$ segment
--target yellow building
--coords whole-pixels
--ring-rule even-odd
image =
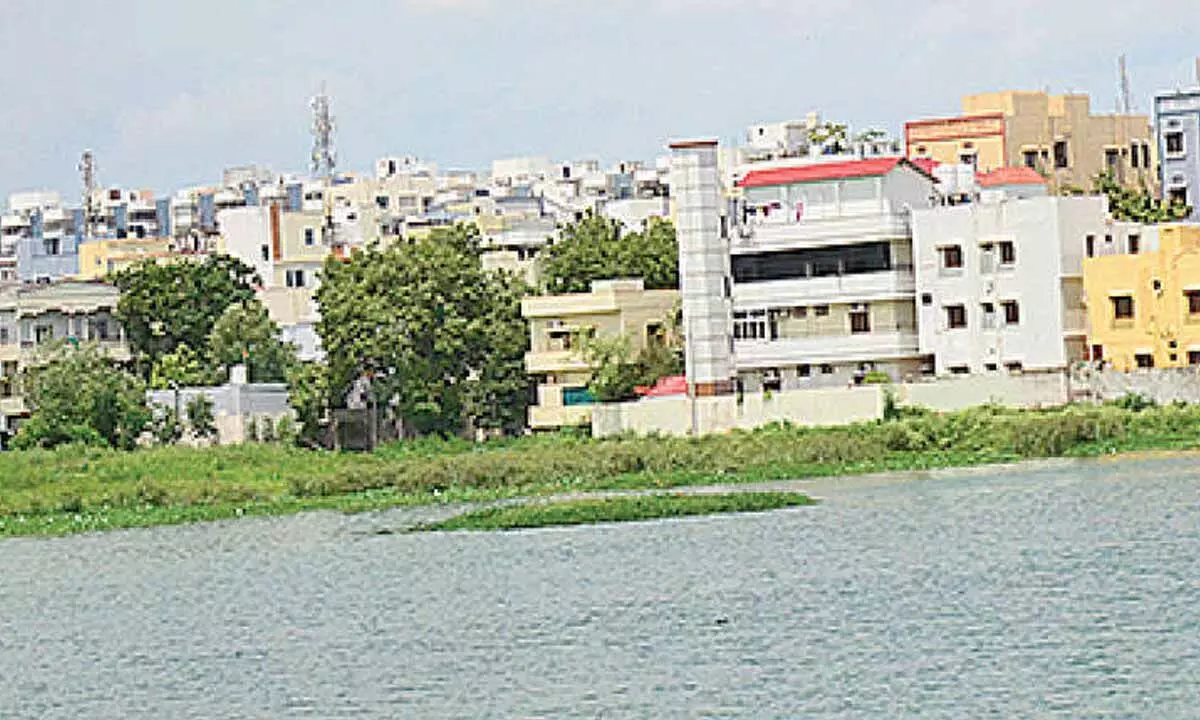
[[[642,279],[593,281],[591,292],[548,296],[529,296],[522,300],[522,314],[529,321],[531,349],[526,358],[526,371],[537,379],[537,404],[529,407],[529,426],[535,430],[547,430],[589,424],[591,419],[591,399],[586,390],[590,377],[589,367],[574,345],[574,338],[582,331],[593,331],[601,337],[628,336],[635,351],[642,349],[665,329],[665,321],[674,310],[680,296],[677,290],[645,290]]]
[[[1138,368],[1200,366],[1200,226],[1177,224],[1159,227],[1159,247],[1157,251],[1105,255],[1084,260],[1084,278],[1093,360],[1102,360],[1119,372]]]
[[[172,258],[175,254],[173,240],[167,237],[142,238],[100,239],[84,242],[79,245],[79,273],[77,277],[82,280],[99,280],[139,262],[149,259],[162,260]]]
[[[1109,170],[1120,183],[1157,189],[1157,152],[1149,116],[1142,115],[1092,114],[1087,94],[1051,95],[1044,92],[1007,91],[966,96],[962,101],[962,115],[957,117],[912,121],[905,125],[906,154],[910,158],[930,158],[942,163],[974,164],[981,173],[1001,168],[1025,166],[1045,174],[1056,188],[1076,186],[1089,190],[1094,176]]]

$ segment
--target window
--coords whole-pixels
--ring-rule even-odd
[[[1193,290],[1191,291],[1186,291],[1185,295],[1187,302],[1188,311],[1189,315],[1200,315],[1200,291]]]
[[[1005,368],[1011,373],[1021,373],[1023,370],[1023,363],[1016,361],[1005,363]]]
[[[1135,169],[1139,168],[1140,162],[1140,148],[1138,142],[1133,142],[1130,147],[1131,166]]]
[[[1200,365],[1200,351],[1188,351],[1188,362],[1189,366],[1195,366]]]
[[[1086,257],[1090,258],[1095,257],[1095,235],[1087,235],[1085,239],[1085,251]]]
[[[792,318],[797,319],[802,319],[807,318],[808,312],[807,307],[801,306],[792,308],[791,313]]]
[[[1134,302],[1132,296],[1116,296],[1110,298],[1113,309],[1113,316],[1115,320],[1129,320],[1134,318]]]
[[[1068,143],[1064,140],[1059,140],[1054,143],[1054,163],[1056,169],[1066,169],[1069,165],[1069,160]]]
[[[850,321],[851,333],[856,334],[869,333],[871,328],[869,308],[864,306],[863,307],[852,309],[849,315]]]
[[[832,365],[827,364],[823,364],[820,368],[822,375],[830,375],[834,373],[834,369]]]
[[[1020,313],[1018,301],[1004,301],[1002,305],[1004,312],[1005,324],[1014,326],[1020,324]]]
[[[390,198],[387,196],[376,196],[375,201],[376,206],[380,209],[385,210],[389,209],[390,202]]]
[[[102,342],[110,340],[109,327],[107,321],[103,320],[98,320],[93,323],[92,330],[92,336],[97,340]]]
[[[1016,264],[1016,257],[1015,244],[1011,241],[1003,241],[999,243],[1000,257],[1001,264],[1008,265]]]
[[[961,329],[967,327],[966,310],[965,305],[953,305],[946,308],[947,325],[949,329]]]
[[[54,339],[54,330],[53,326],[43,325],[35,326],[35,343],[40,344],[49,342]]]
[[[1140,236],[1136,234],[1131,234],[1128,238],[1128,250],[1129,254],[1135,255],[1139,253],[1140,249]]]
[[[812,373],[811,365],[806,364],[798,366],[797,371],[799,377],[806,378],[810,377]]]
[[[926,146],[918,146],[916,149],[916,154],[919,156],[923,156],[927,155],[928,151]]]
[[[763,390],[770,392],[779,392],[782,388],[782,379],[778,369],[767,369],[763,375]]]
[[[1140,369],[1150,369],[1155,367],[1154,357],[1153,354],[1147,353],[1136,353],[1135,358],[1136,366]]]
[[[985,363],[985,370],[988,372],[997,372],[999,368],[996,363]]]
[[[270,250],[269,246],[265,244],[261,246],[261,257],[263,261],[270,261]]]
[[[1097,344],[1092,346],[1091,351],[1091,359],[1094,361],[1102,361],[1104,358],[1104,351],[1102,345]]]
[[[949,368],[949,372],[954,375],[965,375],[969,374],[969,366],[954,366]]]
[[[982,318],[982,325],[983,329],[994,329],[996,325],[995,307],[993,303],[987,302],[989,303],[981,303]]]
[[[829,316],[830,312],[830,307],[827,305],[819,305],[814,307],[814,315],[817,317],[825,317]]]
[[[1142,167],[1148,169],[1151,167],[1150,152],[1150,147],[1149,143],[1143,143],[1141,147],[1142,151]]]
[[[305,287],[305,272],[301,269],[297,269],[295,270],[287,270],[285,278],[286,286],[290,288],[301,288]]]
[[[46,255],[56,256],[60,254],[61,248],[60,240],[56,238],[48,238],[43,240],[44,251]]]
[[[963,256],[961,246],[950,246],[939,249],[942,256],[942,265],[943,269],[959,269],[963,267]]]
[[[977,165],[977,154],[974,152],[962,152],[959,157],[960,164],[972,166],[973,170]]]
[[[1028,168],[1036,170],[1038,165],[1038,154],[1036,150],[1023,151],[1024,165]]]
[[[1164,135],[1166,153],[1170,155],[1175,154],[1184,154],[1184,137],[1182,132],[1171,132]]]
[[[930,293],[923,293],[921,296],[921,301],[923,306],[931,306],[933,303],[933,295]]]
[[[768,339],[766,316],[765,311],[757,311],[734,313],[734,340],[764,340]]]
[[[0,328],[0,345],[9,344],[10,340],[8,328]]]
[[[1170,189],[1168,193],[1170,204],[1184,205],[1188,205],[1188,195],[1186,187],[1176,187]]]
[[[316,233],[314,228],[309,227],[304,229],[304,244],[307,246],[313,246],[315,242],[315,237]]]
[[[1110,172],[1116,172],[1119,162],[1119,151],[1115,149],[1107,149],[1105,152],[1105,165]]]

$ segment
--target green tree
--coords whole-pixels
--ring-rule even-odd
[[[188,424],[192,433],[196,438],[204,440],[215,439],[218,433],[217,429],[213,402],[207,395],[197,394],[186,404],[185,408]]]
[[[544,288],[551,293],[588,292],[594,280],[621,278],[642,278],[647,289],[673,289],[679,287],[678,266],[678,248],[675,229],[669,221],[657,218],[651,218],[641,232],[623,233],[619,222],[589,212],[578,222],[560,227],[560,237],[542,255],[541,266]]]
[[[1110,212],[1114,219],[1149,224],[1183,221],[1191,214],[1191,208],[1184,204],[1156,199],[1147,188],[1134,189],[1121,185],[1109,171],[1096,176],[1093,183],[1093,191],[1108,198]]]
[[[172,445],[180,441],[183,435],[183,428],[175,409],[170,407],[160,407],[154,414],[151,424],[151,432],[156,442],[161,445]]]
[[[812,142],[823,146],[825,154],[838,154],[845,151],[849,145],[849,130],[848,125],[831,121],[827,121],[816,127],[809,136]]]
[[[307,445],[314,446],[320,443],[322,428],[331,406],[329,368],[323,363],[312,361],[294,363],[288,374],[288,394],[289,404],[296,413],[299,430],[299,440]]]
[[[117,307],[117,314],[131,347],[141,360],[146,374],[160,358],[184,345],[202,353],[207,349],[210,332],[229,305],[250,301],[254,296],[254,287],[261,283],[254,270],[237,259],[222,255],[213,255],[201,261],[161,264],[148,260],[121,271],[113,279],[121,294]]]
[[[199,387],[219,384],[219,378],[212,361],[194,350],[188,344],[180,344],[174,351],[163,354],[156,359],[151,368],[150,388],[157,390],[175,389],[183,387]]]
[[[118,366],[94,345],[86,344],[79,347],[60,345],[51,350],[38,366],[26,372],[23,379],[31,412],[29,420],[22,424],[14,442],[15,448],[51,447],[78,442],[107,445],[115,448],[132,449],[153,417],[146,400],[145,387],[141,380]]]
[[[665,319],[657,336],[649,338],[648,344],[635,354],[631,337],[626,335],[610,336],[597,336],[592,333],[581,333],[576,336],[581,355],[592,371],[588,389],[598,402],[618,402],[634,398],[636,387],[652,387],[660,378],[678,375],[684,373],[683,340],[679,329],[678,312],[674,310]]]
[[[352,389],[362,386],[374,406],[394,408],[408,428],[419,434],[457,434],[468,425],[504,424],[513,407],[523,402],[524,388],[514,393],[514,374],[522,371],[525,326],[517,309],[517,281],[510,276],[483,271],[476,229],[460,226],[437,231],[423,242],[361,249],[345,260],[330,258],[325,262],[324,281],[316,294],[322,312],[318,329],[327,357],[327,387],[332,406],[342,406]]]
[[[279,327],[271,320],[265,307],[256,298],[229,305],[216,322],[209,337],[209,345],[214,360],[226,373],[232,365],[247,364],[249,382],[283,382],[287,376],[287,370],[295,360],[295,354],[292,348],[281,340]]]

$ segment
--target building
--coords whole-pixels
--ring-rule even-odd
[[[1200,222],[1200,58],[1197,62],[1197,86],[1191,89],[1159,94],[1155,99],[1155,123],[1157,131],[1157,144],[1160,160],[1160,180],[1164,199],[1192,207],[1192,213],[1188,219],[1193,222]]]
[[[77,275],[79,258],[78,249],[83,230],[82,213],[64,207],[58,194],[53,192],[24,192],[11,195],[8,202],[8,210],[0,219],[0,259],[0,280],[45,283]]]
[[[1158,227],[1157,249],[1127,246],[1083,260],[1084,284],[1090,328],[1091,357],[1121,372],[1142,368],[1200,366],[1200,226],[1189,224],[1171,224]]]
[[[931,174],[899,157],[762,167],[750,165],[737,185],[743,197],[734,202],[731,254],[734,354],[737,375],[746,391],[844,385],[860,382],[873,371],[898,379],[922,372],[926,366],[918,342],[910,214],[915,210],[932,206],[936,195]],[[722,293],[721,285],[712,285],[709,293]],[[705,221],[714,225],[721,219],[715,216]]]
[[[19,376],[22,371],[37,364],[41,350],[58,341],[94,342],[118,361],[128,361],[130,357],[123,332],[114,315],[119,293],[115,287],[95,282],[59,282],[50,284],[11,286],[0,290],[0,437],[10,436],[28,411],[20,395]]]
[[[1010,91],[966,96],[962,100],[962,116],[912,121],[905,125],[905,151],[908,158],[929,158],[944,163],[972,164],[982,173],[1005,167],[1026,167],[1045,174],[1054,188],[1078,187],[1089,189],[1096,175],[1110,171],[1118,182],[1131,186],[1143,185],[1154,191],[1158,180],[1153,135],[1147,115],[1092,114],[1087,94],[1051,95],[1044,92]]]
[[[1105,247],[1137,247],[1144,229],[1133,223],[1112,223],[1103,197],[1018,197],[917,211],[913,215],[913,236],[921,354],[933,356],[937,375],[1035,371],[1067,368],[1073,362],[1087,359],[1087,326],[1083,298],[1083,260],[1090,247],[1094,253],[1101,237]]]
[[[526,357],[526,370],[537,382],[537,403],[529,407],[529,426],[536,431],[590,424],[592,398],[587,389],[591,371],[575,343],[580,332],[593,332],[603,337],[627,336],[635,352],[660,339],[681,296],[673,290],[645,290],[641,279],[596,281],[589,293],[526,297],[522,301],[522,313],[529,323],[531,348]]]
[[[145,238],[127,237],[123,239],[98,239],[82,243],[79,247],[79,271],[77,278],[83,280],[99,280],[145,260],[166,261],[178,257],[173,239],[166,237],[149,237]]]

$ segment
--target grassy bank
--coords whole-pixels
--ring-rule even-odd
[[[325,509],[353,512],[406,505],[546,495],[573,491],[669,488],[696,484],[738,483],[889,471],[934,469],[1047,457],[1081,457],[1131,451],[1200,447],[1200,406],[1134,408],[1087,406],[1048,411],[1015,412],[988,407],[944,415],[926,415],[839,428],[810,429],[780,426],[695,440],[683,438],[621,438],[598,441],[575,437],[535,437],[478,446],[463,442],[425,442],[393,446],[369,455],[336,454],[264,445],[207,449],[165,448],[126,453],[79,448],[0,454],[0,535],[45,535]]]
[[[447,520],[418,527],[416,531],[493,531],[634,521],[706,515],[761,512],[813,504],[813,500],[804,494],[781,492],[749,492],[717,494],[659,494],[562,501],[536,502],[520,505],[488,508],[463,514]]]

